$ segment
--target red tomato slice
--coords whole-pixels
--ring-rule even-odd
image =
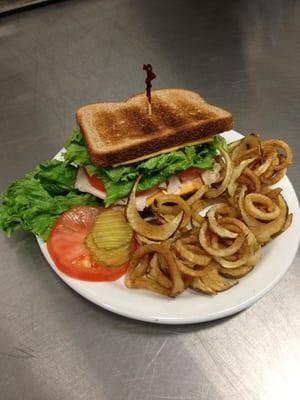
[[[94,174],[93,176],[89,175],[85,168],[84,167],[84,171],[89,182],[92,186],[99,190],[103,192],[106,192],[105,186],[104,185],[100,179],[96,176]]]
[[[177,176],[184,178],[193,177],[201,177],[201,175],[204,170],[204,169],[199,168],[195,167],[190,167],[184,171],[177,173]]]
[[[119,279],[126,271],[128,267],[128,262],[118,267],[110,268],[94,262],[88,250],[84,244],[84,239],[90,231],[96,217],[99,213],[104,211],[105,208],[89,206],[80,206],[71,209],[62,214],[54,225],[50,233],[47,243],[48,251],[57,268],[62,272],[73,278],[88,281],[113,281]],[[133,239],[132,248],[133,253],[137,246]]]
[[[152,187],[152,188],[141,191],[137,191],[137,195],[146,196],[150,196],[159,190],[159,184],[156,185]]]

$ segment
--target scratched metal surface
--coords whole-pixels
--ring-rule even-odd
[[[143,76],[140,67],[143,62],[152,62],[158,75],[155,87],[183,87],[199,91],[212,102],[232,110],[238,132],[259,131],[266,137],[282,136],[292,145],[295,152],[295,163],[288,172],[299,195],[300,57],[300,1],[207,2],[114,0],[109,1],[73,0],[2,18],[0,22],[0,189],[58,151],[74,125],[74,110],[81,104],[96,101],[120,100],[143,89]],[[103,400],[197,400],[242,399],[257,400],[298,399],[300,356],[300,290],[299,253],[289,271],[273,291],[249,309],[235,316],[216,322],[191,326],[158,326],[132,321],[109,313],[84,300],[65,285],[46,264],[32,235],[21,233],[9,240],[0,235],[0,398],[6,400],[72,400],[76,399]]]

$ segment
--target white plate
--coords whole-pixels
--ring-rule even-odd
[[[189,324],[213,320],[234,314],[250,306],[274,287],[287,271],[292,262],[298,247],[300,235],[300,218],[299,205],[296,194],[290,180],[286,177],[278,184],[283,190],[283,194],[289,206],[290,211],[294,214],[293,223],[289,229],[263,248],[263,258],[253,271],[240,280],[239,284],[228,290],[215,296],[209,296],[188,290],[173,300],[141,289],[131,290],[125,288],[122,277],[119,281],[105,283],[97,283],[81,281],[70,278],[59,271],[50,257],[45,243],[38,239],[39,245],[43,254],[53,269],[65,283],[85,298],[102,307],[113,312],[133,319],[162,324]],[[225,134],[228,142],[238,139],[242,136],[233,130]]]

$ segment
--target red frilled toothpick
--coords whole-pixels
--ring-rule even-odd
[[[147,74],[145,81],[146,87],[146,93],[148,100],[148,114],[150,115],[152,114],[151,97],[151,88],[152,86],[151,81],[156,78],[156,74],[153,72],[151,64],[144,64],[143,66],[143,70],[145,70]]]

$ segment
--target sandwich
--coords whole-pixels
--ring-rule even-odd
[[[144,93],[136,95],[121,103],[101,103],[86,105],[77,109],[76,116],[78,126],[65,145],[66,151],[64,155],[65,161],[75,164],[79,167],[75,184],[76,189],[93,195],[103,200],[106,206],[117,204],[126,204],[128,196],[136,179],[141,175],[136,198],[138,211],[142,211],[151,205],[157,196],[162,193],[175,194],[187,197],[200,188],[203,184],[212,185],[219,180],[220,166],[216,159],[218,147],[224,144],[218,134],[232,129],[232,115],[227,111],[209,104],[198,93],[180,89],[160,89],[152,92],[152,111],[149,115],[148,101]]]

